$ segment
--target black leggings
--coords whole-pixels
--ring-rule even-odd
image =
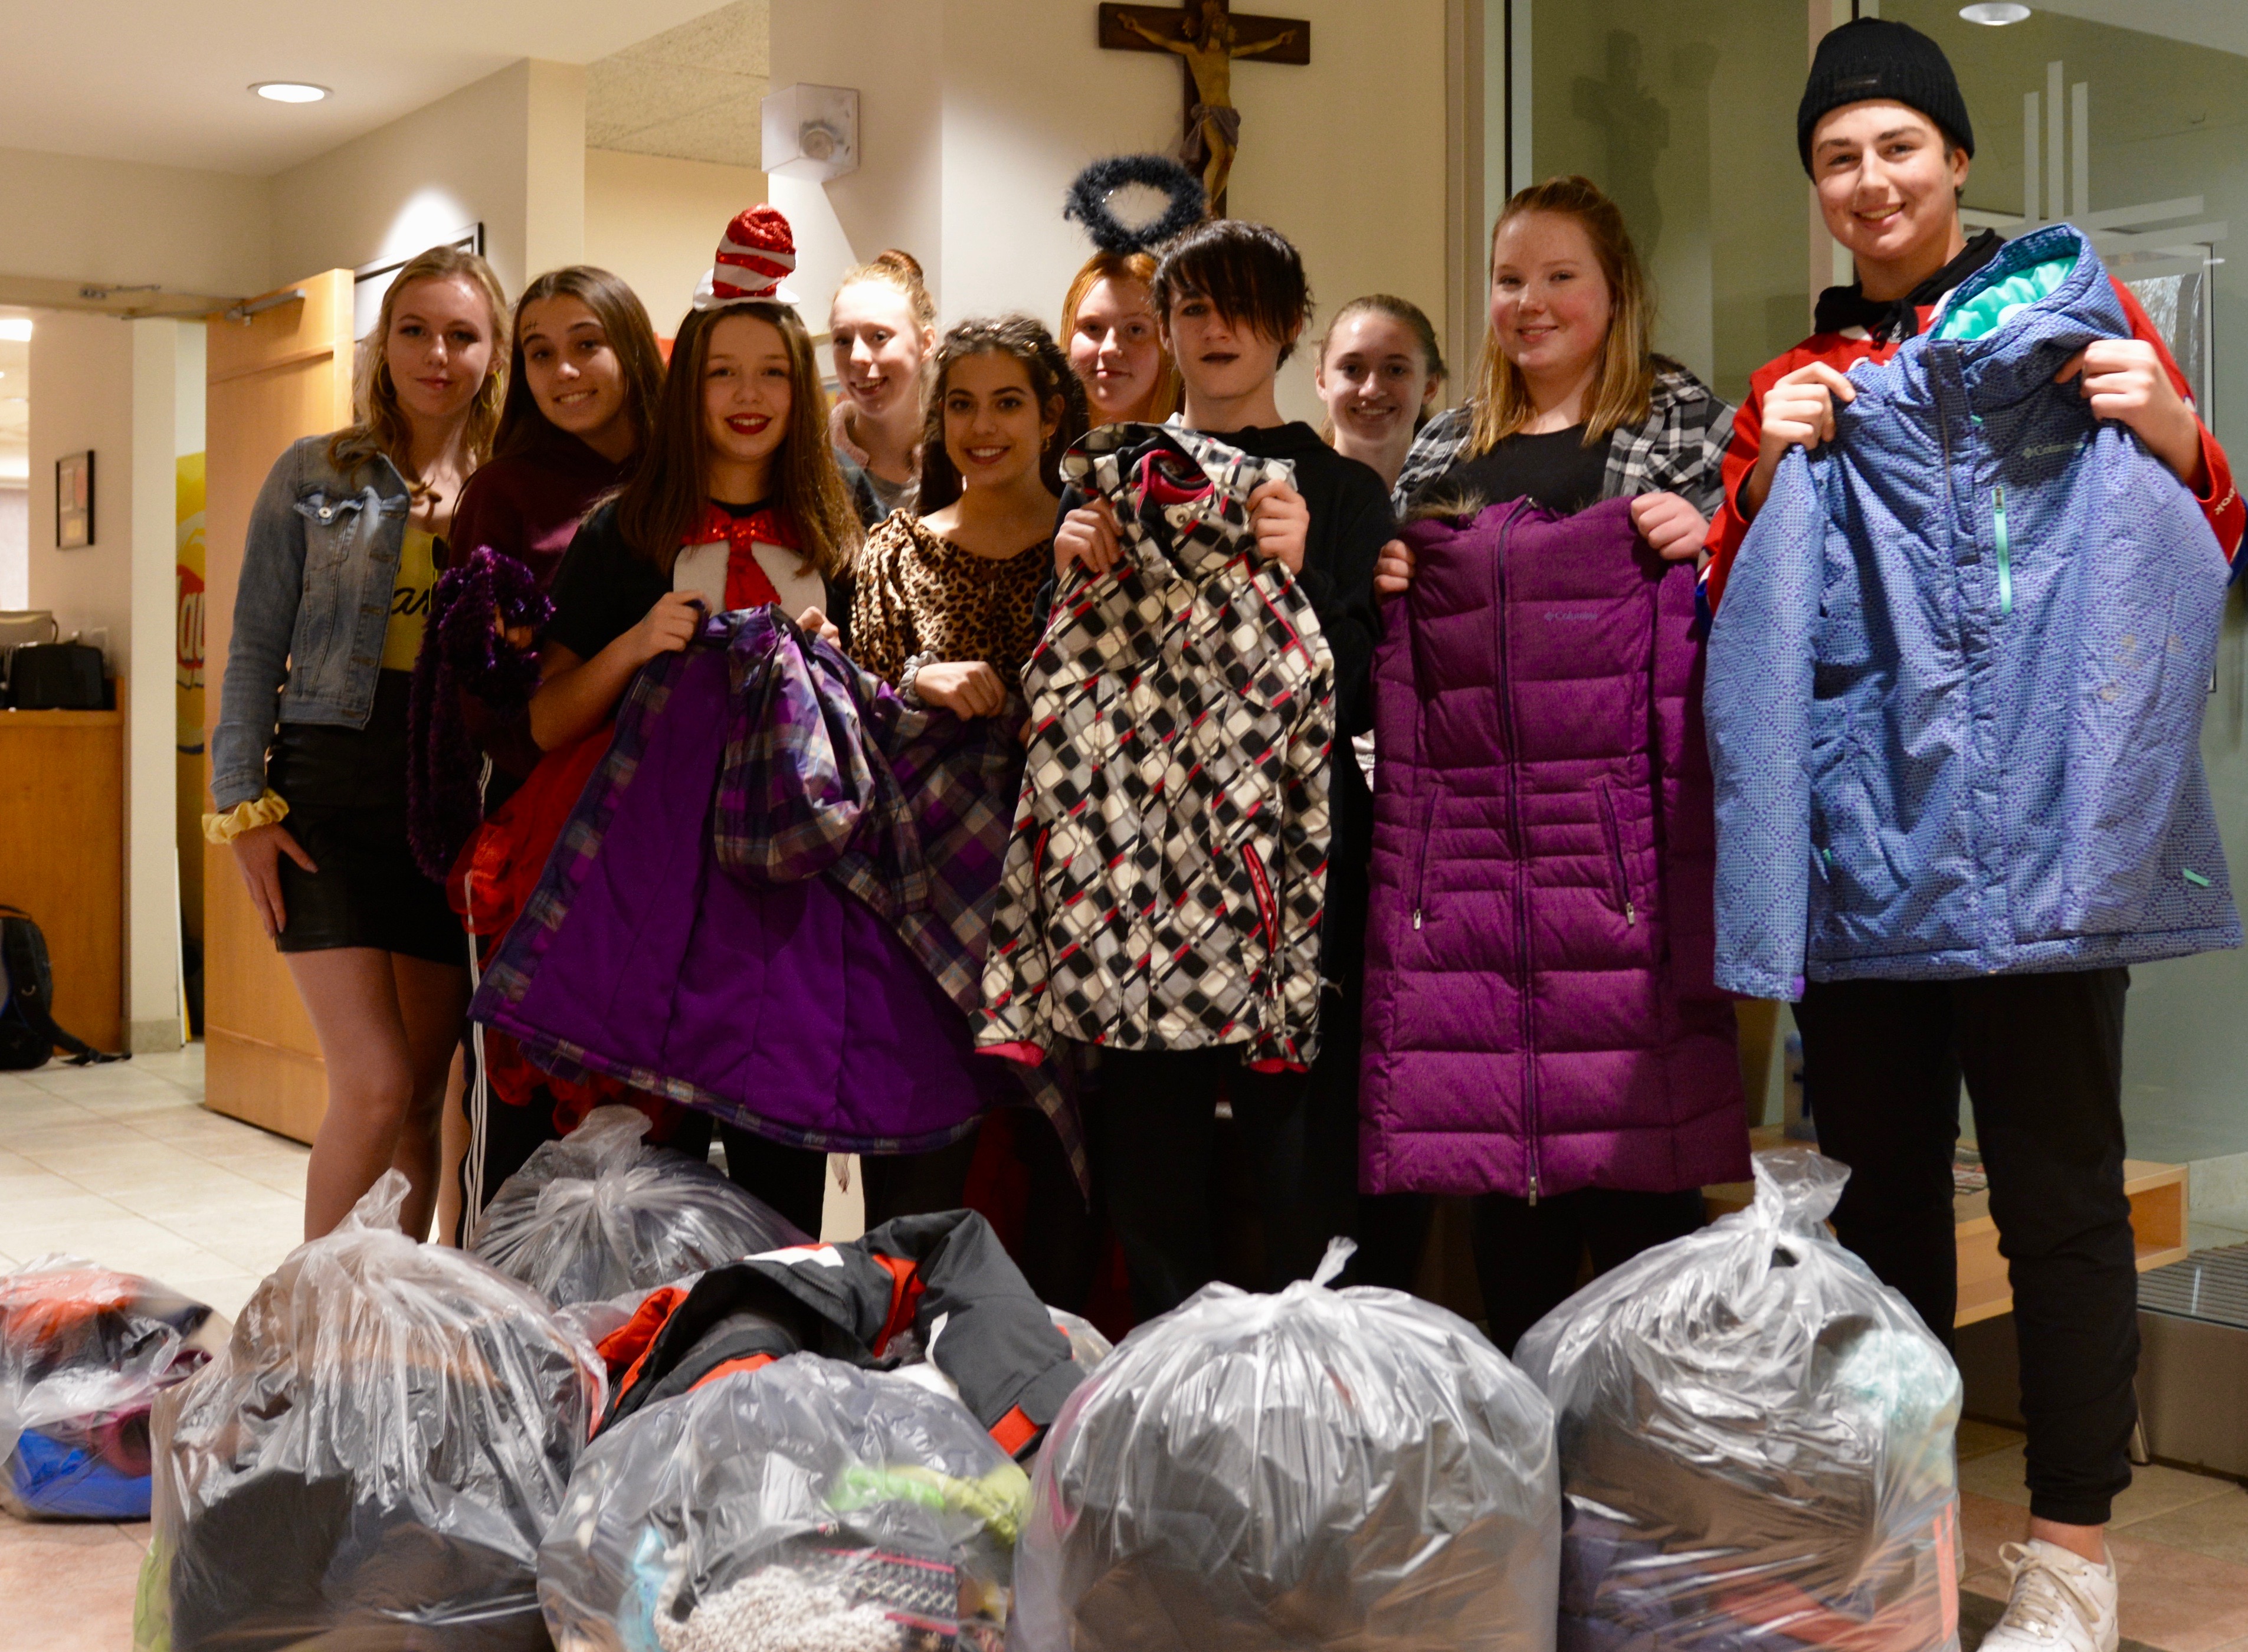
[[[1478,1195],[1472,1203],[1472,1246],[1492,1343],[1510,1355],[1527,1329],[1575,1292],[1587,1252],[1594,1275],[1605,1273],[1650,1248],[1697,1230],[1705,1222],[1702,1191],[1648,1192],[1587,1188],[1531,1202],[1503,1194]]]
[[[2139,1349],[2134,1240],[2123,1186],[2124,1134],[2119,1100],[2128,970],[1991,977],[1954,983],[1812,983],[1794,1014],[1805,1044],[1805,1089],[1823,1152],[1852,1168],[1834,1218],[1837,1233],[1950,1346],[1957,1297],[1952,1164],[1963,1073],[1972,1103],[1991,1211],[2011,1273],[2032,1515],[2067,1525],[2101,1525],[2131,1477],[2128,1451],[2137,1414],[2134,1384]]]
[[[1240,1045],[1180,1052],[1101,1051],[1099,1073],[1100,1100],[1093,1114],[1096,1150],[1094,1168],[1128,1272],[1134,1315],[1143,1321],[1176,1306],[1217,1276],[1213,1169],[1217,1140],[1216,1107],[1222,1092],[1231,1103],[1263,1217],[1268,1289],[1311,1275],[1338,1220],[1311,1164],[1312,1136],[1307,1075],[1301,1073],[1259,1073],[1242,1064]]]

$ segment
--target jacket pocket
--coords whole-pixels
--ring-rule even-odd
[[[1636,908],[1631,895],[1620,827],[1611,785],[1604,779],[1598,787],[1598,798],[1607,855],[1613,901],[1628,927],[1636,927]]]
[[[1258,912],[1260,930],[1270,958],[1276,968],[1282,950],[1278,906],[1264,865],[1253,843],[1244,841],[1239,851],[1241,860],[1251,881]]]
[[[1423,810],[1418,838],[1418,850],[1410,901],[1410,928],[1416,932],[1423,927],[1424,904],[1427,898],[1426,883],[1436,808],[1443,791],[1440,779],[1432,774],[1429,781],[1428,799]]]
[[[357,494],[332,497],[324,491],[314,491],[298,499],[294,508],[304,522],[306,568],[334,569],[349,559],[361,537],[361,518],[367,515],[367,499]],[[380,511],[367,525],[371,531],[380,520]]]

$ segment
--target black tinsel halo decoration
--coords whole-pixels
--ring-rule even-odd
[[[1081,223],[1100,250],[1121,257],[1150,250],[1204,219],[1208,203],[1200,177],[1176,160],[1159,154],[1112,157],[1087,166],[1068,187],[1063,216]],[[1117,189],[1141,185],[1163,192],[1170,202],[1162,216],[1137,229],[1121,223],[1108,209],[1108,199]]]

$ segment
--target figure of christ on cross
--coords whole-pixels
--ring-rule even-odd
[[[1278,62],[1309,63],[1308,24],[1292,19],[1232,17],[1224,0],[1187,0],[1182,10],[1107,3],[1100,7],[1100,45],[1114,49],[1161,51],[1181,58],[1189,79],[1182,160],[1201,169],[1212,216],[1224,216],[1226,189],[1239,143],[1241,116],[1230,96],[1230,66],[1234,58],[1262,55]]]

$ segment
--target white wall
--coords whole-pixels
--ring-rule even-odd
[[[273,189],[270,180],[217,173],[10,149],[0,151],[0,275],[133,284],[157,283],[172,291],[239,297],[268,286]]]
[[[585,261],[620,276],[640,294],[660,337],[673,337],[700,278],[710,267],[721,232],[736,214],[766,199],[766,175],[752,169],[619,152],[587,149],[584,164]]]
[[[857,174],[823,187],[775,178],[771,195],[797,227],[807,315],[819,326],[838,272],[849,261],[896,243],[922,257],[945,319],[1020,307],[1054,325],[1068,279],[1092,250],[1079,229],[1059,216],[1065,187],[1084,163],[1108,154],[1174,147],[1181,107],[1181,65],[1167,57],[1100,50],[1085,8],[1028,0],[773,0],[771,82],[852,85],[861,92],[863,167]],[[1272,223],[1299,246],[1323,315],[1364,291],[1391,291],[1416,300],[1443,325],[1445,291],[1445,24],[1443,0],[1306,0],[1287,10],[1312,21],[1312,65],[1303,68],[1244,61],[1234,68],[1234,95],[1244,113],[1243,145],[1228,202],[1234,216]],[[1307,352],[1283,374],[1282,407],[1295,416],[1315,415]]]
[[[29,606],[29,523],[28,487],[22,483],[0,483],[0,609],[21,609]]]
[[[178,1045],[174,819],[175,462],[184,397],[201,404],[204,389],[197,362],[181,346],[182,324],[159,319],[128,322],[92,314],[50,312],[38,320],[31,346],[32,373],[41,389],[31,409],[31,475],[51,477],[59,456],[90,449],[95,454],[94,542],[81,550],[58,549],[52,486],[38,490],[31,522],[29,606],[53,609],[65,636],[76,631],[104,647],[106,669],[119,678],[127,743],[127,970],[125,1016],[130,1048],[157,1049]]]
[[[284,282],[332,268],[353,268],[408,257],[480,221],[484,225],[487,253],[511,297],[538,271],[578,259],[582,254],[584,70],[575,66],[523,60],[422,109],[273,178],[272,280]]]

